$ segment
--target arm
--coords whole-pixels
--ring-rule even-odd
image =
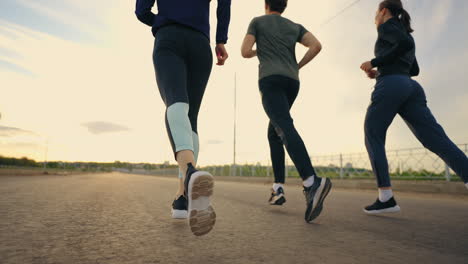
[[[255,35],[247,34],[244,39],[241,49],[241,51],[242,57],[247,58],[251,58],[256,56],[257,55],[257,51],[252,49],[256,41]]]
[[[151,11],[152,7],[154,6],[155,0],[137,0],[136,3],[136,8],[135,13],[139,21],[149,26],[153,26],[156,15]]]
[[[393,25],[388,25],[384,24],[379,27],[378,31],[379,37],[391,43],[392,47],[386,52],[382,55],[370,61],[373,67],[378,67],[386,65],[394,62],[397,58],[405,53],[410,50],[414,48],[414,43],[408,35],[407,33],[400,30]]]
[[[304,34],[300,43],[309,48],[309,49],[302,59],[298,64],[299,68],[300,69],[306,65],[319,54],[322,48],[321,44],[313,34],[309,32],[308,32]]]
[[[216,38],[216,46],[215,50],[218,62],[217,63],[218,66],[222,66],[228,58],[229,56],[224,45],[227,43],[228,37],[228,31],[230,20],[230,14],[231,0],[218,0],[217,17],[218,20]]]
[[[412,67],[410,71],[410,75],[413,77],[414,76],[418,76],[420,72],[420,70],[417,59],[415,57],[415,60],[412,65]]]
[[[216,44],[226,44],[228,39],[228,30],[230,22],[231,6],[231,0],[218,0],[217,14],[217,18],[218,22],[217,25],[216,40]]]

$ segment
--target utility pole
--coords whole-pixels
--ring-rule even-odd
[[[236,122],[237,112],[236,114],[237,106],[237,73],[235,73],[234,76],[234,111],[233,130],[233,164],[231,170],[231,176],[236,176],[234,175],[236,172],[236,131]]]
[[[43,168],[45,173],[47,169],[47,163],[48,147],[49,141],[47,138],[46,143],[45,150],[44,163],[44,167]]]

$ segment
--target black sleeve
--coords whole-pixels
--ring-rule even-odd
[[[420,70],[417,59],[415,57],[415,59],[413,63],[410,71],[410,75],[413,76],[418,76],[420,72]]]
[[[149,26],[153,26],[154,22],[154,20],[156,16],[151,10],[155,3],[155,0],[137,0],[136,3],[136,8],[135,13],[139,21]]]
[[[228,31],[230,22],[231,12],[231,0],[218,0],[217,15],[218,24],[217,22],[216,43],[218,44],[226,44],[228,39]]]
[[[409,35],[405,32],[401,30],[394,25],[390,24],[382,24],[378,29],[378,37],[392,44],[392,47],[385,52],[381,55],[371,61],[372,66],[378,67],[393,63],[397,58],[413,48],[414,48],[414,43],[411,39]]]

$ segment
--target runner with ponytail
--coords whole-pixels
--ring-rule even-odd
[[[415,54],[415,42],[412,36],[411,18],[409,14],[403,7],[401,0],[386,0],[381,2],[376,13],[375,21],[378,31],[378,37],[375,47],[375,58],[362,64],[361,68],[369,78],[377,80],[371,99],[371,103],[367,111],[365,122],[365,141],[373,171],[377,179],[379,190],[379,197],[374,204],[366,207],[364,211],[369,214],[398,212],[400,209],[393,196],[389,173],[389,169],[385,149],[386,132],[397,113],[402,117],[419,141],[428,149],[436,154],[442,159],[461,177],[468,189],[468,158],[448,137],[441,126],[437,122],[427,105],[425,93],[421,85],[410,77],[419,75],[419,68]]]

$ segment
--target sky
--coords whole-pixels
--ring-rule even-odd
[[[134,14],[135,1],[121,0],[62,0],[1,0],[0,6],[0,155],[20,157],[25,156],[39,160],[89,161],[174,162],[164,123],[165,108],[157,89],[152,61],[153,36],[150,28],[138,21]],[[292,111],[294,121],[311,155],[319,155],[365,151],[363,126],[366,109],[369,103],[374,81],[367,79],[358,68],[362,62],[372,59],[376,33],[373,21],[378,0],[361,0],[331,21],[337,13],[354,1],[348,0],[313,1],[306,0],[291,0],[284,16],[303,25],[322,42],[323,50],[315,60],[301,71],[301,91]],[[199,164],[205,165],[233,163],[234,75],[237,80],[237,161],[241,163],[268,162],[269,152],[266,134],[268,121],[262,107],[258,90],[258,59],[245,60],[240,55],[240,46],[250,20],[264,13],[263,0],[233,0],[231,25],[227,47],[230,57],[225,66],[213,68],[199,117],[199,130],[201,146]],[[431,110],[454,142],[461,144],[468,143],[468,76],[466,72],[468,57],[468,26],[466,19],[468,12],[468,2],[457,0],[413,0],[404,2],[406,8],[412,16],[421,74],[417,79],[425,89]],[[422,146],[398,116],[388,132],[387,149],[396,149]],[[215,29],[217,1],[211,1],[211,24]],[[305,53],[305,49],[297,46],[298,59]]]

